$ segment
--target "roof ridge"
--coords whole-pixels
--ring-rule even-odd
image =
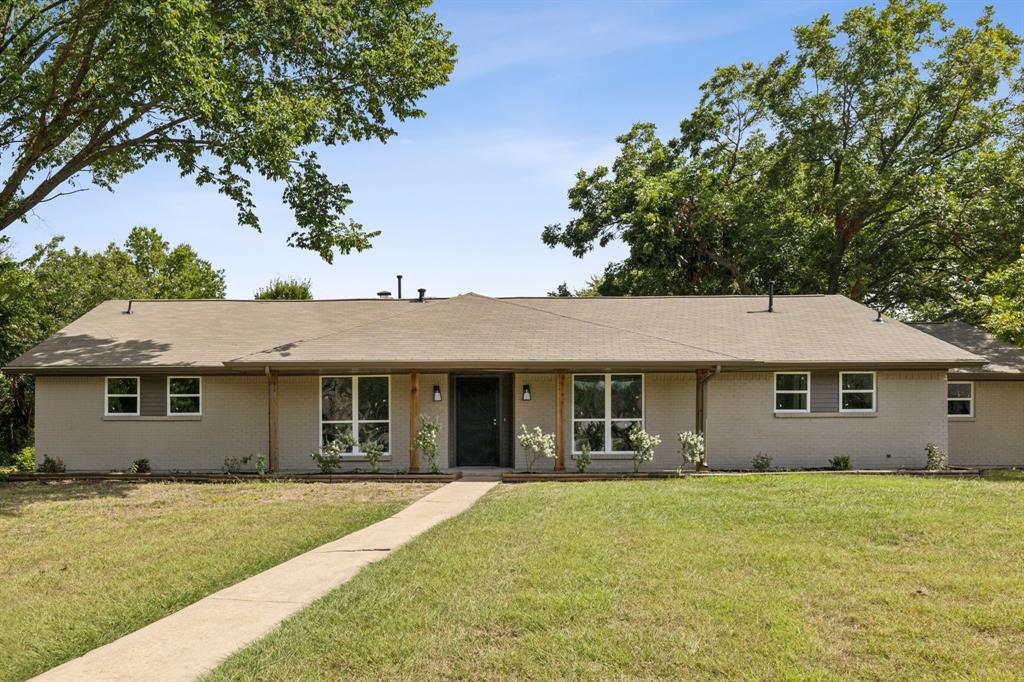
[[[504,299],[492,299],[505,304],[512,305],[582,323],[632,334],[662,341],[683,347],[702,351],[741,361],[748,361],[750,358],[744,358],[720,351],[678,341],[647,333],[621,327],[614,325],[586,320],[561,313],[557,313],[532,306]]]

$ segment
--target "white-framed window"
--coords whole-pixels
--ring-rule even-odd
[[[874,412],[876,408],[876,376],[874,372],[840,372],[840,412]]]
[[[573,374],[573,453],[580,453],[582,444],[587,443],[594,454],[627,454],[632,452],[627,434],[635,423],[644,423],[644,374],[607,374]]]
[[[140,380],[138,376],[113,376],[105,378],[104,416],[139,416],[139,393]]]
[[[363,451],[362,446],[371,441],[378,441],[383,447],[385,454],[390,453],[390,377],[386,375],[374,376],[320,376],[320,433],[321,445],[334,441],[343,433],[351,434],[357,442],[351,453],[357,454]]]
[[[810,372],[775,372],[774,377],[774,411],[778,413],[805,413],[810,411]]]
[[[950,381],[947,385],[947,415],[957,417],[974,417],[974,383],[970,381]]]
[[[200,376],[168,376],[167,381],[167,415],[201,415],[202,409],[201,387],[202,383]]]

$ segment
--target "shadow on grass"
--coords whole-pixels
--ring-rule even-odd
[[[1012,469],[988,469],[981,472],[981,479],[986,481],[1003,482],[1024,482],[1024,470]]]
[[[91,483],[84,483],[80,481],[33,481],[31,482],[10,482],[0,483],[0,516],[19,516],[27,506],[38,503],[55,502],[80,501],[108,498],[124,498],[138,485],[127,482],[106,481]]]

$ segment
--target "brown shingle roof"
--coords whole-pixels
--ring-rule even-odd
[[[947,322],[914,323],[913,326],[933,336],[988,360],[984,367],[964,368],[953,371],[973,374],[1012,375],[1024,375],[1024,349],[1000,339],[972,325],[956,321]]]
[[[432,299],[422,304],[407,300],[282,301],[135,301],[129,316],[126,301],[107,301],[11,363],[9,369],[24,371],[175,367],[255,369],[265,366],[379,368],[387,367],[672,366],[844,365],[949,367],[980,364],[982,359],[896,321],[875,322],[875,312],[842,296],[777,296],[774,313],[767,313],[764,297],[658,297],[570,299],[548,298],[494,298],[470,294],[447,299]]]

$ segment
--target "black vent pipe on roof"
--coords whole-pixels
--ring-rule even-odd
[[[402,283],[403,275],[397,275],[397,298],[400,299],[402,298]]]
[[[421,303],[425,301],[425,295],[426,289],[424,288],[420,288],[417,290],[419,295],[418,300]]]
[[[768,312],[774,312],[774,281],[769,281],[768,286],[769,297],[768,308]]]
[[[127,309],[124,313],[130,315],[132,314],[132,305],[133,301],[129,299]]]

